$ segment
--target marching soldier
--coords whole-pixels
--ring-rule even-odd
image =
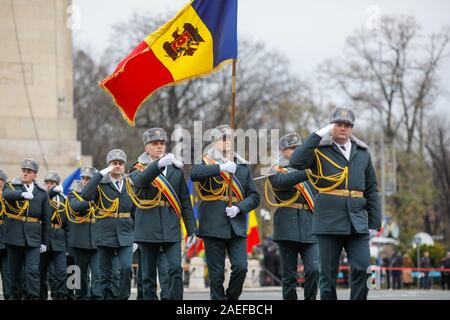
[[[188,247],[195,243],[195,219],[192,208],[188,188],[181,168],[183,164],[177,161],[172,153],[166,154],[167,133],[160,128],[152,128],[143,133],[143,141],[145,152],[138,158],[138,163],[134,165],[135,170],[130,177],[134,183],[134,190],[132,198],[136,206],[135,222],[135,240],[140,247],[143,289],[143,300],[158,300],[156,290],[156,273],[161,247],[167,259],[169,279],[169,299],[176,300],[183,300],[182,270],[181,263],[181,242],[182,238],[181,223],[182,218],[189,236],[187,243]]]
[[[339,267],[339,259],[343,247],[348,255],[351,273],[351,299],[367,299],[368,289],[366,282],[370,274],[369,229],[379,229],[381,225],[381,216],[375,172],[367,145],[352,135],[355,119],[354,113],[350,110],[345,108],[337,108],[331,116],[331,124],[313,134],[301,145],[295,151],[290,160],[292,166],[300,170],[310,169],[307,172],[310,181],[319,192],[316,198],[316,205],[313,217],[313,233],[317,235],[319,243],[321,278],[321,299],[337,299],[336,292],[336,283]]]
[[[210,295],[212,300],[238,300],[241,294],[247,271],[247,255],[246,248],[247,226],[246,215],[259,206],[260,198],[255,186],[249,167],[249,163],[231,149],[232,132],[230,126],[222,125],[213,130],[211,145],[206,148],[202,161],[192,167],[191,177],[201,201],[199,208],[199,229],[198,236],[204,239],[206,260],[210,281]],[[230,259],[232,272],[228,288],[225,293],[223,285],[224,279],[225,258],[226,252]],[[228,208],[228,192],[229,184],[233,185],[232,206]],[[231,160],[226,159],[230,155]]]
[[[97,247],[94,240],[94,228],[96,208],[95,203],[84,200],[81,196],[83,189],[98,170],[92,167],[84,167],[81,171],[80,176],[81,180],[76,180],[72,183],[66,204],[66,213],[71,225],[71,230],[68,241],[70,250],[73,252],[76,265],[80,268],[81,278],[81,287],[75,291],[75,299],[80,300],[103,300],[103,295],[100,283],[100,271]],[[90,286],[88,273],[89,269],[91,274],[91,281]]]
[[[3,187],[8,180],[6,173],[2,170],[0,170],[0,273],[2,280],[3,296],[5,300],[10,300],[10,280],[8,264],[7,252],[5,243],[3,241],[3,227],[5,216],[6,206],[3,202],[2,193]]]
[[[315,190],[307,181],[306,171],[291,168],[289,160],[296,147],[302,143],[298,134],[290,133],[280,138],[280,149],[282,153],[278,165],[274,166],[275,174],[270,176],[266,182],[266,200],[277,209],[274,216],[274,241],[278,243],[281,255],[282,273],[282,291],[284,300],[297,300],[297,277],[298,255],[299,253],[303,262],[305,275],[304,290],[305,300],[316,300],[319,272],[319,250],[316,237],[312,235],[312,221],[314,205]],[[275,203],[271,202],[268,195],[270,190],[276,199]]]
[[[17,178],[6,184],[3,191],[3,196],[6,207],[6,220],[4,224],[4,242],[6,243],[11,281],[11,298],[15,300],[20,300],[25,297],[22,287],[22,280],[25,279],[26,298],[36,300],[40,298],[40,280],[39,269],[40,253],[46,252],[50,231],[50,219],[53,212],[45,186],[35,182],[39,167],[38,163],[34,160],[30,159],[25,159],[21,165],[22,173],[20,178]],[[24,272],[24,278],[22,278]]]
[[[61,179],[59,174],[50,170],[44,178],[53,212],[51,219],[51,225],[48,244],[46,252],[41,254],[39,268],[41,281],[40,290],[41,299],[46,300],[48,299],[47,279],[50,282],[51,296],[53,300],[64,300],[67,294],[66,279],[67,272],[66,253],[66,241],[69,230],[69,226],[65,211],[65,197],[63,193],[63,187],[60,185]],[[49,268],[51,263],[53,268]]]
[[[119,149],[114,149],[109,152],[106,159],[108,167],[96,173],[82,191],[81,197],[88,201],[94,201],[99,208],[95,224],[95,243],[98,249],[100,270],[101,272],[101,286],[104,299],[111,300],[115,298],[119,300],[127,300],[130,296],[132,273],[133,238],[134,220],[134,205],[127,191],[126,184],[130,184],[129,178],[124,176],[126,160],[126,156],[125,152]],[[114,279],[113,272],[113,260],[115,255],[118,255],[120,263],[120,291],[117,297],[114,297],[113,284]]]

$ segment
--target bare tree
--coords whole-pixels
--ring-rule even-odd
[[[429,128],[429,132],[425,146],[430,156],[431,160],[434,184],[435,184],[437,192],[437,200],[434,206],[437,213],[437,218],[435,222],[436,227],[440,232],[444,232],[446,241],[450,242],[450,136],[448,129],[450,124],[448,120],[436,117],[429,122],[432,124]]]
[[[381,18],[380,28],[376,32],[361,28],[348,38],[345,54],[345,59],[328,61],[321,67],[321,71],[332,80],[333,87],[342,90],[356,105],[365,109],[369,108],[375,110],[383,120],[383,126],[387,144],[391,143],[400,133],[406,140],[406,151],[411,151],[415,135],[420,134],[420,149],[423,143],[423,116],[432,106],[439,88],[439,81],[437,72],[446,55],[446,51],[450,38],[449,28],[444,28],[440,33],[424,38],[419,32],[421,27],[413,16],[385,16]]]

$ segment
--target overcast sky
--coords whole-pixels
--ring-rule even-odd
[[[292,69],[303,78],[313,75],[318,64],[329,58],[338,57],[342,52],[346,38],[356,28],[366,24],[373,14],[374,8],[384,14],[413,14],[422,25],[424,34],[436,32],[445,25],[450,25],[450,0],[398,0],[394,1],[382,0],[319,0],[315,1],[299,0],[239,0],[238,26],[239,34],[253,37],[255,40],[264,41],[270,48],[274,48],[286,55],[291,61]],[[175,12],[184,6],[188,0],[72,0],[81,10],[80,30],[74,30],[74,41],[76,46],[89,49],[93,54],[100,54],[107,45],[112,25],[127,18],[135,11],[162,13],[169,11]],[[447,111],[450,115],[450,59],[441,71],[443,96],[438,102],[438,109]]]

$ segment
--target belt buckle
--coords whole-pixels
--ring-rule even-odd
[[[352,192],[348,190],[344,190],[344,196],[349,197],[350,196]]]

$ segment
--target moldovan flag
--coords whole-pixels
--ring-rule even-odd
[[[99,85],[113,96],[114,102],[130,125],[134,125],[136,114],[140,107],[151,94],[161,87],[178,83],[192,78],[206,75],[217,70],[237,57],[237,0],[191,0],[177,15],[149,36],[142,42],[124,59],[120,62],[113,74],[104,79]]]
[[[256,210],[252,210],[248,215],[247,237],[247,253],[251,253],[253,248],[255,245],[259,245],[261,243],[259,235],[258,226],[256,215]]]

